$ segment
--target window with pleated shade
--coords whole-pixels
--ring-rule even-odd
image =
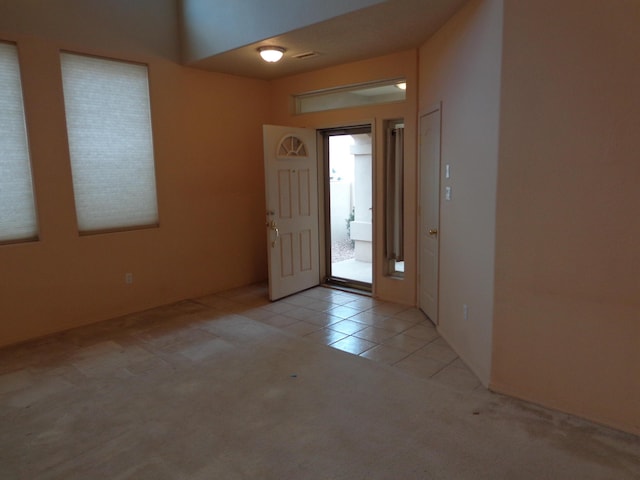
[[[145,65],[65,52],[61,54],[61,63],[67,128],[77,220],[80,233],[91,233],[154,226],[158,225],[158,215],[148,79],[148,71]]]
[[[38,225],[36,211],[23,99],[18,51],[15,44],[0,42],[0,244],[36,240],[38,236]]]

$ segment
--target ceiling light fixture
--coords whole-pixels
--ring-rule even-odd
[[[281,47],[273,46],[266,46],[262,47],[258,47],[258,51],[263,60],[270,63],[278,62],[284,55],[285,49]]]
[[[401,90],[406,90],[406,82],[402,82],[395,84],[395,86]]]

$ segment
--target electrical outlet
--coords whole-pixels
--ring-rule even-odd
[[[133,273],[125,273],[125,284],[129,284],[129,285],[133,283]]]
[[[469,315],[469,308],[467,304],[463,304],[463,316],[465,321],[468,321]]]

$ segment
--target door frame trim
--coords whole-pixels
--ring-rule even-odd
[[[374,132],[375,124],[373,120],[363,121],[364,122],[343,123],[329,127],[317,128],[318,172],[319,214],[319,222],[320,244],[319,249],[321,257],[320,266],[321,284],[342,288],[358,290],[364,293],[373,294],[375,282],[375,254],[372,255],[372,280],[371,284],[329,276],[331,258],[328,246],[330,242],[330,229],[327,228],[330,209],[330,197],[328,177],[329,169],[329,158],[328,139],[331,133],[338,134],[347,134],[352,130],[362,129],[366,131],[353,133],[367,133],[371,135],[372,155],[372,207],[375,208],[375,136]],[[372,253],[376,251],[375,234],[372,234]],[[372,233],[375,232],[375,216],[372,211]]]

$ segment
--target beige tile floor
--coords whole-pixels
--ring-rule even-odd
[[[587,480],[640,478],[636,437],[486,391],[422,314],[415,309],[324,288],[315,288],[273,303],[268,301],[264,284],[172,304],[83,327],[0,350],[0,480],[112,480],[309,479],[449,479],[470,480],[568,478]]]
[[[263,285],[254,285],[194,300],[209,307],[236,311],[242,315],[316,342],[377,362],[389,365],[410,375],[434,381],[459,390],[470,391],[484,388],[476,377],[441,336],[427,317],[418,309],[388,302],[380,301],[367,296],[323,287],[310,289],[272,303],[267,300],[267,287]]]

